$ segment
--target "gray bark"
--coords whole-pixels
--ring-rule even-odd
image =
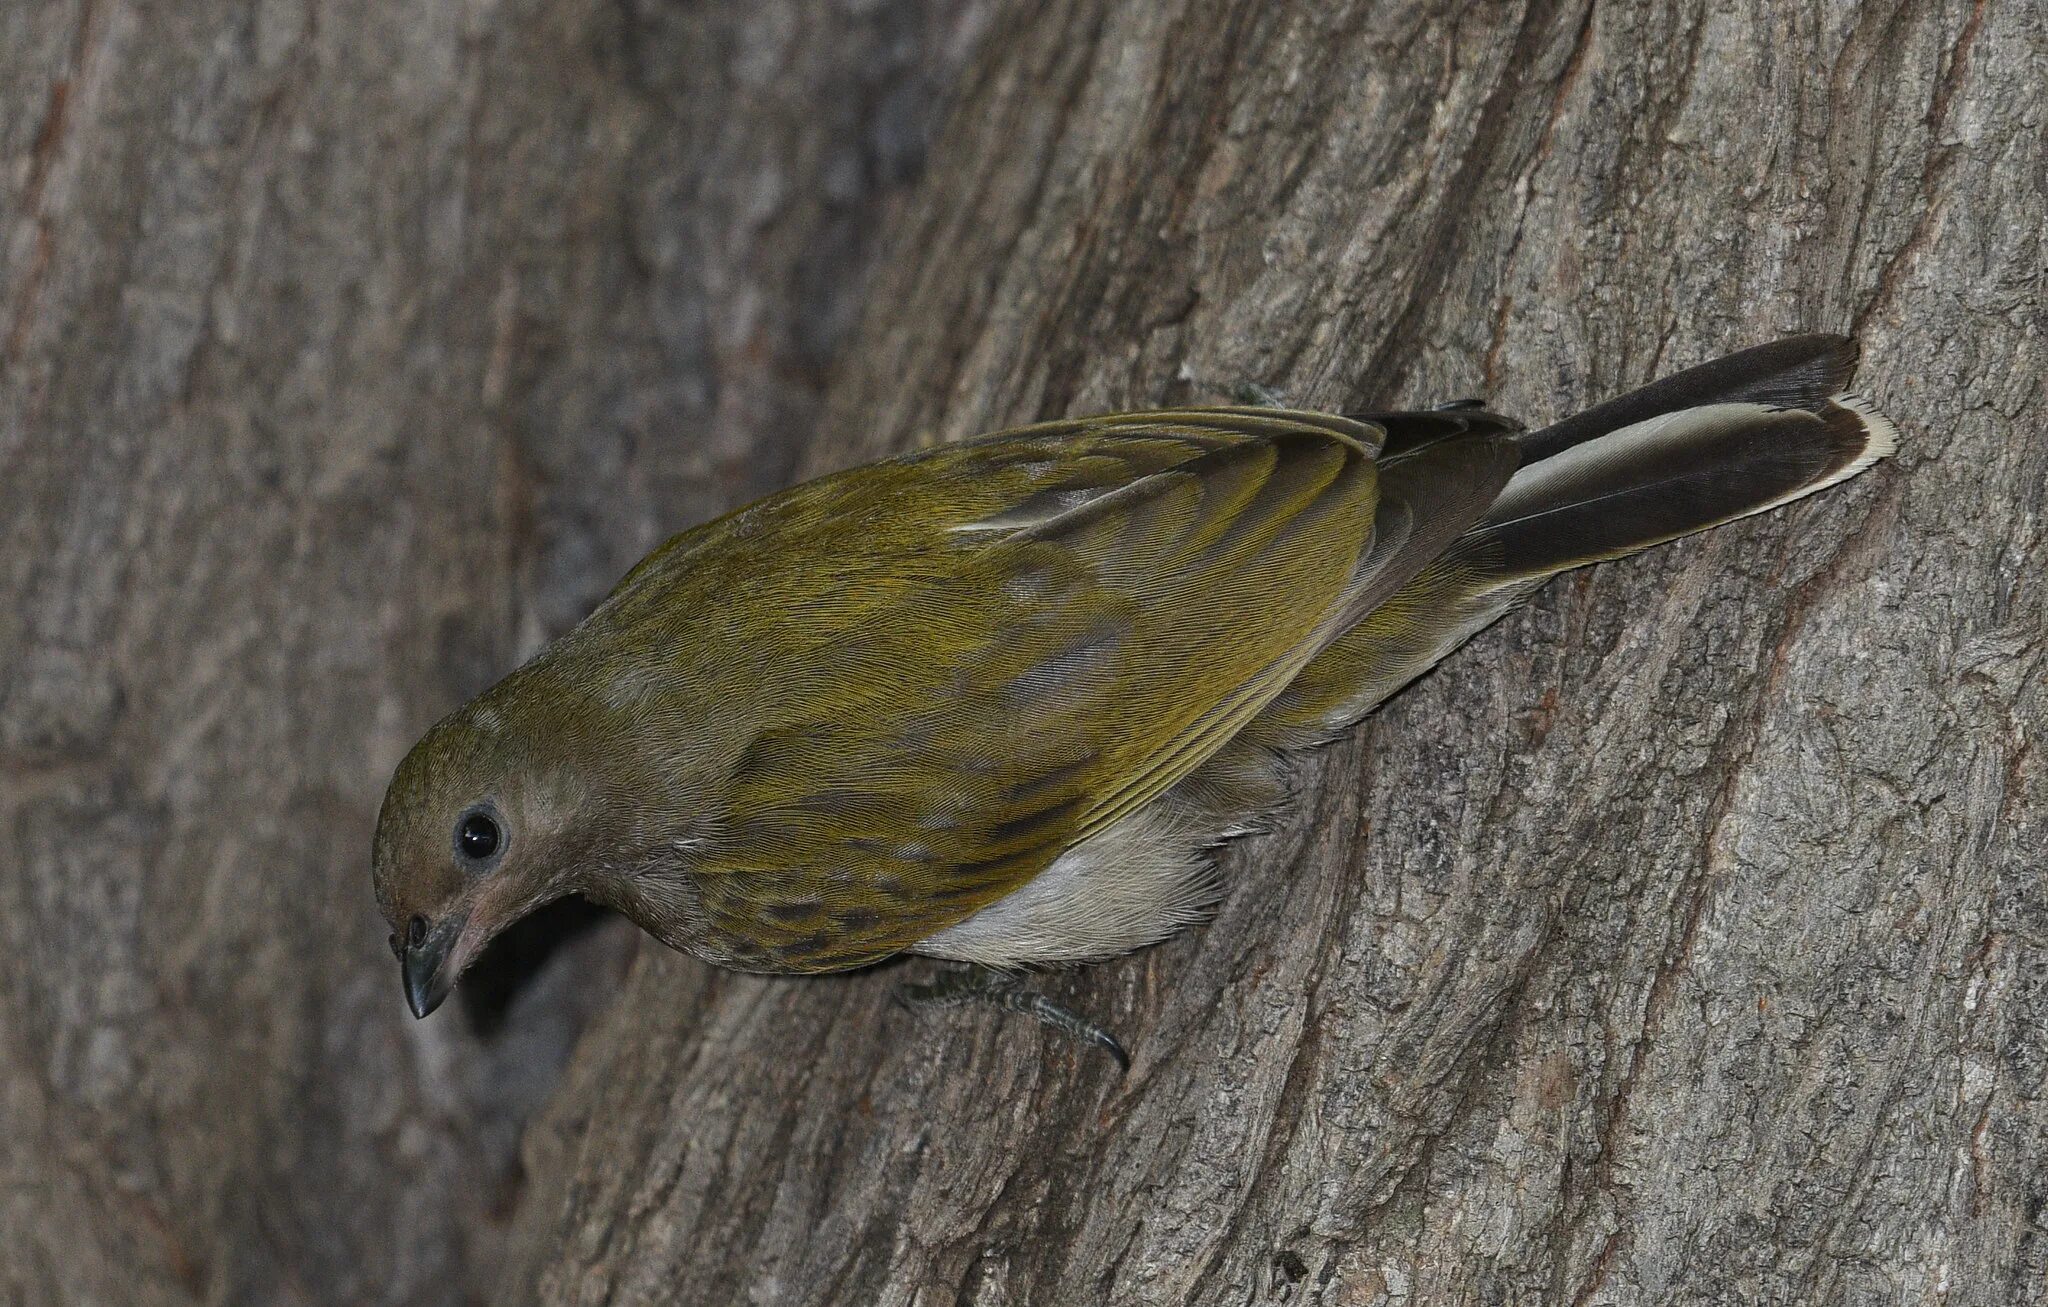
[[[1312,1303],[2009,1302],[2048,1298],[2044,836],[2044,326],[2043,13],[2027,0],[1924,4],[1256,3],[490,3],[392,8],[74,0],[0,13],[0,1298],[40,1302]],[[1227,854],[1232,892],[1208,929],[1051,986],[1126,1036],[1130,1078],[1013,1018],[897,1011],[887,993],[917,966],[814,982],[735,977],[648,946],[617,930],[586,934],[542,969],[497,1028],[405,1018],[367,890],[368,825],[389,766],[424,725],[565,625],[658,536],[806,471],[1042,415],[1214,397],[1247,378],[1329,407],[1479,395],[1534,420],[1776,333],[1853,327],[1866,342],[1865,387],[1907,430],[1897,462],[1817,501],[1557,583],[1311,764],[1284,826]],[[959,85],[927,166],[924,124]]]
[[[634,945],[628,930],[581,935],[520,992],[502,1023],[409,1019],[368,891],[368,834],[389,768],[426,725],[565,625],[668,530],[787,480],[820,401],[823,368],[851,323],[880,205],[918,171],[939,99],[977,36],[978,8],[920,0],[821,7],[794,0],[694,7],[574,0],[389,5],[31,0],[0,5],[0,1272],[0,1303],[448,1303],[479,1300],[518,1192],[517,1137]]]
[[[1228,854],[1231,895],[1208,930],[1053,986],[1124,1033],[1137,1059],[1130,1078],[1013,1018],[897,1012],[887,994],[913,967],[828,982],[735,978],[651,949],[582,1047],[528,1154],[533,1170],[499,1296],[555,1302],[949,1303],[1974,1302],[2044,1296],[2044,772],[2043,513],[2043,10],[2017,0],[1921,5],[1126,4],[1065,0],[992,35],[885,256],[807,469],[1043,415],[1200,398],[1250,378],[1326,406],[1478,396],[1539,420],[1728,349],[1800,329],[1855,329],[1868,347],[1863,385],[1908,431],[1897,462],[1818,500],[1557,584],[1312,764],[1285,828]]]

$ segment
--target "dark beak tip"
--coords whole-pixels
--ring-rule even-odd
[[[402,981],[408,1007],[416,1019],[423,1019],[433,1013],[443,1002],[452,987],[452,981],[446,977],[446,955],[443,949],[432,947],[431,940],[429,946],[418,950],[408,950],[402,962]]]

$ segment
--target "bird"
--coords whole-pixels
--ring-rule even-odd
[[[1260,404],[1133,411],[1042,422],[884,459],[803,482],[670,538],[632,568],[582,622],[428,730],[396,767],[374,829],[373,885],[413,1015],[431,1014],[493,936],[550,901],[577,894],[622,913],[662,943],[728,969],[787,974],[838,973],[909,954],[940,960],[937,979],[901,989],[913,1006],[985,1002],[1031,1016],[1130,1062],[1114,1034],[1030,988],[1032,973],[1141,950],[1206,919],[1225,891],[1216,848],[1259,828],[1291,798],[1299,756],[1332,740],[1555,575],[1775,508],[1854,476],[1896,449],[1895,425],[1848,388],[1860,351],[1852,338],[1811,334],[1720,357],[1535,430],[1474,403],[1345,415]]]

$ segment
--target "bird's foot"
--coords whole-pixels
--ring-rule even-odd
[[[1100,1048],[1115,1060],[1122,1071],[1128,1072],[1131,1059],[1121,1043],[1106,1029],[1062,1006],[1040,993],[1025,987],[1019,976],[981,967],[943,971],[930,982],[900,984],[896,992],[898,1000],[912,1009],[949,1007],[970,1003],[984,1003],[1029,1016],[1065,1035]]]

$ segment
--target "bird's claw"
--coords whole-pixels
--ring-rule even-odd
[[[1062,1006],[1040,992],[1025,987],[1018,976],[984,968],[971,967],[943,972],[929,982],[900,984],[894,993],[898,1001],[909,1008],[950,1007],[977,1001],[1029,1016],[1053,1030],[1098,1047],[1114,1059],[1123,1073],[1130,1071],[1130,1056],[1122,1044],[1108,1029]]]

